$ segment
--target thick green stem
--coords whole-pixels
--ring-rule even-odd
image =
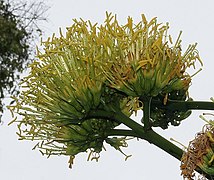
[[[130,136],[140,138],[146,140],[151,143],[152,143],[173,156],[174,157],[178,159],[180,162],[183,152],[181,149],[174,145],[170,142],[165,139],[163,141],[163,138],[159,135],[153,131],[153,133],[149,132],[145,133],[143,133],[140,135],[133,131],[134,130],[116,129],[110,129],[112,130],[108,130],[106,133],[107,136]],[[196,171],[201,174],[203,174],[203,172],[201,169],[197,168]],[[210,177],[209,175],[205,175],[207,179],[210,179]],[[151,141],[152,138],[152,142]]]
[[[172,100],[168,100],[166,105],[163,105],[162,102],[156,100],[152,100],[152,104],[159,106],[159,107],[173,110],[187,111],[188,110],[214,110],[214,104],[213,102],[199,101],[182,101]]]
[[[183,153],[183,151],[172,143],[161,136],[152,130],[150,130],[146,132],[140,132],[136,133],[136,132],[132,130],[114,129],[112,130],[108,130],[107,135],[110,136],[131,136],[139,138],[146,140],[150,143],[155,145],[166,152],[174,157],[180,161]]]
[[[131,129],[131,131],[125,131],[127,130],[119,131],[117,130],[118,135],[125,136],[133,136],[138,137],[142,139],[146,140],[150,143],[154,144],[155,145],[161,149],[168,153],[177,159],[180,160],[182,156],[183,152],[183,151],[172,143],[161,136],[151,129],[149,131],[147,128],[146,132],[144,126],[141,125],[136,122],[128,117],[124,114],[118,109],[114,107],[111,107],[112,111],[98,110],[91,112],[89,116],[92,118],[100,118],[112,120],[119,122],[125,125]],[[116,131],[111,130],[111,133],[116,133]]]
[[[115,129],[107,131],[107,136],[131,136],[141,138],[158,147],[174,157],[180,161],[182,157],[184,151],[151,129],[151,127],[149,123],[150,117],[150,101],[143,101],[144,103],[144,118],[143,120],[144,126],[141,125],[136,122],[128,117],[120,111],[120,109],[109,106],[107,110],[94,110],[96,111],[90,113],[88,117],[93,119],[93,117],[98,118],[107,119],[119,122],[125,125],[131,129],[132,130],[121,130]],[[165,106],[162,102],[158,101],[152,100],[151,104],[164,109],[168,109],[172,111],[181,110],[179,111],[196,110],[214,110],[214,103],[212,102],[194,101],[182,101],[168,100],[167,104]],[[201,169],[195,169],[200,173],[201,173]]]
[[[133,130],[123,129],[109,129],[106,133],[107,136],[126,136],[139,137],[137,133],[136,134]]]
[[[151,129],[150,120],[150,107],[151,99],[153,98],[149,97],[145,97],[144,99],[143,97],[143,120],[142,118],[143,122],[142,122],[144,125],[144,130],[146,131],[150,129]]]
[[[176,108],[191,110],[214,110],[214,103],[212,102],[195,101],[177,102],[175,100],[173,103],[173,101],[169,101],[169,106],[171,109]]]
[[[155,145],[168,153],[179,160],[181,159],[183,152],[183,151],[172,143],[161,136],[152,130],[144,131],[144,127],[131,119],[123,114],[122,112],[118,111],[114,116],[117,121],[119,121],[124,124],[131,129],[137,134],[137,136]]]
[[[96,109],[98,110],[89,111],[91,112],[87,115],[87,119],[93,118],[97,118],[111,120],[115,120],[114,117],[115,112],[108,111],[104,110],[102,110]]]
[[[146,133],[146,137],[144,139],[160,148],[161,149],[168,153],[180,161],[183,154],[183,150],[178,147],[166,139],[161,136],[157,133],[152,130],[151,130],[147,132]]]
[[[155,145],[168,153],[179,160],[181,159],[183,152],[183,151],[172,143],[161,136],[152,130],[145,131],[143,126],[139,124],[133,120],[128,117],[119,110],[116,108],[111,107],[112,111],[111,112],[102,110],[97,110],[93,112],[91,112],[90,117],[95,118],[101,118],[113,120],[121,123],[125,125],[131,129],[135,134],[131,134],[131,136],[133,135],[136,137],[138,137],[148,141],[149,142]],[[124,134],[125,137],[128,134]],[[119,134],[122,135],[122,132]],[[126,131],[122,131],[125,132],[127,133]]]

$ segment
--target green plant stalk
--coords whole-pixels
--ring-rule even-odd
[[[146,140],[150,143],[155,145],[161,149],[168,153],[177,159],[180,160],[182,156],[183,152],[183,150],[179,148],[175,145],[151,129],[145,131],[145,127],[139,124],[128,117],[122,113],[119,109],[112,107],[111,106],[111,111],[100,110],[96,110],[90,113],[89,117],[93,117],[106,119],[118,121],[118,122],[122,123],[131,129],[132,130],[112,130],[108,132],[110,136],[111,135],[132,136],[140,138]],[[166,108],[174,110],[181,110],[183,111],[196,109],[194,110],[214,110],[214,103],[212,102],[194,101],[188,102],[190,101],[180,101],[168,100],[167,104],[165,106],[161,103],[156,101],[152,101],[151,103],[155,103],[164,108]],[[144,109],[146,107],[144,115],[149,116],[149,107],[147,107],[144,105]],[[149,127],[148,121],[144,120],[147,124],[146,126]],[[149,105],[149,101],[145,102]]]
[[[137,134],[139,138],[146,140],[150,143],[155,145],[161,149],[168,153],[180,161],[183,153],[183,151],[175,145],[158,134],[154,131],[152,130],[144,131],[144,127],[126,116],[122,113],[121,112],[117,112],[117,114],[115,114],[115,119],[120,120],[120,122],[124,124],[131,129]]]
[[[175,145],[158,134],[152,130],[150,130],[146,132],[141,132],[140,134],[135,132],[136,131],[130,130],[118,129],[114,129],[112,130],[108,130],[107,135],[110,136],[130,136],[140,138],[145,140],[152,144],[156,145],[158,147],[174,157],[180,161],[183,154],[183,150],[182,150]]]
[[[150,120],[150,107],[151,99],[153,98],[149,97],[145,97],[144,99],[143,97],[143,115],[142,122],[144,125],[144,130],[146,131],[151,129]]]
[[[145,140],[149,140],[147,138],[147,135],[143,135],[143,134],[140,136],[135,132],[133,130],[121,129],[111,129],[106,132],[106,136],[128,136],[140,138]],[[175,155],[174,152],[175,152],[172,147],[172,143],[170,142],[168,143],[171,143],[169,147],[171,148],[168,148],[170,152],[174,153],[170,155],[172,155],[172,156],[177,158],[180,162],[180,160],[182,156],[183,151],[181,149],[179,150],[177,149],[178,147],[175,148],[177,153]],[[203,171],[201,169],[197,168],[196,171],[201,174],[204,174],[206,178],[209,179],[210,177],[210,176],[203,173]],[[169,152],[163,149],[165,151],[168,153]],[[159,147],[156,143],[155,145]],[[153,136],[149,138],[155,137]],[[166,144],[165,142],[164,145]],[[161,146],[160,148],[162,149]],[[159,145],[159,142],[158,143]]]
[[[145,132],[144,127],[136,122],[125,115],[119,110],[112,108],[113,111],[111,112],[100,110],[95,111],[90,114],[91,117],[98,118],[109,119],[117,121],[124,124],[125,125],[131,129],[132,130],[112,130],[107,132],[109,133],[113,133],[108,135],[132,136],[140,138],[146,140],[150,143],[155,145],[161,149],[168,153],[177,159],[180,160],[182,156],[183,152],[182,150],[175,145],[158,134],[154,131],[153,130],[149,130]],[[119,133],[117,134],[112,134],[114,133]]]
[[[189,110],[214,110],[214,104],[213,102],[199,101],[184,101],[172,100],[168,100],[166,105],[162,105],[164,104],[156,100],[152,100],[151,104],[154,104],[160,106],[158,107],[174,110],[186,111]]]

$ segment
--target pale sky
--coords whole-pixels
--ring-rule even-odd
[[[130,140],[128,148],[122,150],[127,154],[133,154],[126,162],[123,155],[107,145],[107,151],[102,151],[99,162],[87,162],[87,154],[83,153],[76,156],[73,169],[68,169],[68,157],[61,156],[57,157],[51,157],[48,159],[40,154],[37,150],[31,150],[35,143],[33,142],[17,141],[18,137],[15,133],[17,129],[15,124],[8,127],[7,124],[11,119],[10,115],[7,111],[3,117],[4,124],[0,128],[0,179],[9,180],[55,180],[59,179],[68,180],[101,180],[117,179],[128,180],[132,179],[147,180],[163,179],[166,180],[180,180],[184,179],[180,175],[180,162],[163,151],[152,145],[142,140]],[[197,42],[200,55],[204,63],[203,71],[193,78],[193,82],[190,91],[190,96],[195,100],[208,100],[213,96],[214,82],[213,84],[214,46],[214,9],[214,0],[176,0],[107,0],[47,0],[47,4],[51,6],[48,12],[49,22],[42,25],[45,31],[45,37],[51,36],[53,32],[57,32],[60,26],[63,30],[72,24],[72,19],[77,18],[89,19],[93,22],[103,23],[106,11],[116,14],[121,24],[125,24],[127,16],[131,16],[137,22],[140,18],[143,12],[149,20],[153,17],[158,17],[158,21],[164,23],[169,22],[170,26],[170,32],[175,40],[180,30],[182,30],[183,50],[188,44]],[[167,130],[163,131],[157,127],[155,130],[167,138],[173,138],[187,146],[189,141],[193,139],[195,134],[200,131],[204,122],[197,117],[205,111],[196,111],[185,121],[178,127],[171,127]]]

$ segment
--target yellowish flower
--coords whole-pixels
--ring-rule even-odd
[[[108,138],[105,132],[116,127],[120,123],[107,119],[97,118],[93,118],[89,116],[92,111],[101,110],[108,111],[108,107],[112,104],[122,111],[126,116],[130,116],[134,112],[142,108],[143,103],[139,100],[141,96],[157,96],[162,93],[168,93],[181,90],[187,91],[191,81],[191,76],[186,73],[187,68],[194,65],[196,60],[200,60],[197,50],[195,49],[196,45],[190,45],[184,54],[181,53],[181,45],[180,34],[174,45],[172,45],[171,38],[167,33],[168,28],[168,24],[164,25],[158,24],[155,18],[148,22],[143,14],[141,21],[135,26],[130,16],[126,25],[119,25],[116,17],[108,13],[104,24],[99,26],[88,21],[79,20],[74,20],[72,26],[68,27],[65,35],[60,31],[60,37],[53,36],[46,41],[42,42],[44,49],[38,52],[38,59],[30,65],[31,70],[29,75],[23,79],[22,86],[23,89],[19,97],[13,97],[17,104],[9,107],[12,113],[18,113],[23,119],[14,118],[18,125],[20,139],[36,140],[40,141],[37,145],[43,154],[52,155],[57,154],[70,155],[70,163],[72,163],[75,155],[81,152],[91,150],[96,155],[91,159],[96,159],[98,154],[102,149],[104,140],[118,150],[125,145],[125,138]]]
[[[183,89],[187,90],[191,81],[191,77],[185,70],[191,66],[194,66],[195,62],[199,60],[201,62],[200,58],[196,49],[196,44],[190,45],[182,55],[180,33],[174,45],[171,36],[167,34],[169,28],[168,24],[164,25],[158,23],[156,18],[154,18],[148,22],[143,14],[142,16],[142,20],[135,25],[131,17],[128,17],[127,24],[120,26],[115,16],[108,14],[105,25],[100,27],[100,31],[99,36],[102,40],[101,44],[103,48],[103,53],[101,61],[102,68],[110,86],[131,96],[137,97],[142,96],[156,96],[162,92],[167,93],[177,90]]]
[[[130,116],[132,111],[136,111],[138,107],[138,101],[133,101],[124,95],[111,94],[113,90],[108,91],[109,88],[106,87],[106,78],[100,65],[100,61],[102,57],[104,50],[100,43],[102,40],[99,36],[98,28],[96,24],[92,25],[90,21],[86,22],[82,20],[78,21],[75,19],[73,25],[68,28],[65,37],[60,30],[60,37],[53,36],[46,41],[42,42],[44,49],[38,52],[38,60],[34,61],[30,66],[31,70],[29,75],[23,79],[22,86],[23,89],[19,97],[13,97],[17,104],[9,107],[12,113],[17,113],[21,115],[21,119],[15,118],[14,121],[18,123],[19,132],[17,133],[22,140],[32,140],[39,141],[35,147],[39,148],[42,153],[48,155],[67,155],[71,157],[71,163],[76,154],[90,150],[96,154],[100,152],[103,147],[103,142],[107,139],[106,131],[119,125],[119,123],[108,119],[92,118],[88,117],[90,112],[97,109],[104,109],[106,104],[117,101],[123,112]],[[118,142],[120,147],[120,139],[114,138],[114,142]],[[107,143],[112,142],[109,137]],[[96,155],[91,159],[96,159]],[[123,102],[127,102],[124,106]],[[128,102],[134,102],[129,104]]]

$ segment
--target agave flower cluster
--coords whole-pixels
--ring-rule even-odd
[[[104,140],[117,149],[126,146],[125,138],[108,138],[107,131],[116,127],[119,123],[110,119],[94,118],[90,116],[90,113],[100,109],[108,111],[111,104],[118,107],[125,115],[129,116],[135,111],[142,108],[142,102],[138,101],[141,96],[150,96],[155,97],[161,94],[166,94],[175,91],[182,90],[187,91],[191,81],[191,77],[186,71],[187,68],[194,65],[197,60],[200,60],[196,48],[196,44],[189,46],[185,53],[181,54],[181,44],[180,35],[173,46],[171,36],[167,34],[168,24],[164,25],[157,23],[157,19],[155,18],[148,22],[143,14],[140,23],[135,25],[130,17],[125,25],[119,25],[116,16],[107,13],[106,19],[103,25],[92,24],[90,21],[78,20],[73,20],[73,25],[68,27],[65,36],[60,30],[60,37],[54,35],[46,41],[42,42],[44,49],[43,51],[38,51],[38,59],[30,65],[31,70],[29,76],[25,77],[22,84],[23,91],[18,98],[14,97],[16,104],[15,106],[10,106],[11,111],[20,114],[22,119],[14,119],[18,124],[20,138],[40,141],[37,145],[43,153],[48,155],[59,154],[69,155],[73,159],[76,154],[90,150],[96,154],[102,150]]]
[[[181,161],[181,168],[183,177],[188,179],[191,180],[193,179],[195,174],[194,172],[197,168],[197,170],[201,169],[203,175],[203,171],[206,175],[210,175],[210,178],[214,176],[214,126],[213,121],[209,121],[203,128],[202,132],[198,133],[195,138],[195,139],[190,142],[188,147],[186,151],[183,155]],[[205,120],[207,120],[202,116],[200,117]]]
[[[169,93],[176,90],[181,90],[188,89],[191,79],[191,77],[186,73],[186,69],[191,66],[194,66],[196,60],[200,60],[197,50],[195,48],[197,44],[190,45],[183,55],[181,53],[181,46],[180,33],[174,45],[173,44],[171,36],[167,34],[168,24],[164,25],[158,24],[156,18],[153,18],[149,23],[142,14],[142,21],[135,25],[133,25],[132,19],[128,17],[128,23],[124,26],[122,28],[114,18],[113,23],[101,28],[102,33],[105,38],[109,37],[109,40],[102,45],[107,48],[108,52],[107,59],[103,58],[103,62],[102,67],[110,86],[129,95],[134,97],[145,96],[150,96],[154,97],[161,93]]]

